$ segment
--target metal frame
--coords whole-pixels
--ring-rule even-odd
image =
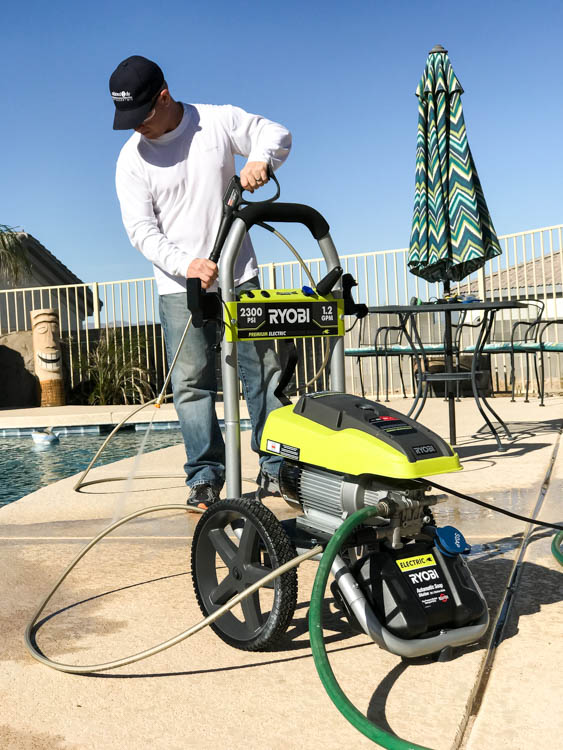
[[[229,342],[224,339],[221,350],[221,362],[223,389],[225,433],[225,473],[227,497],[239,497],[242,493],[242,484],[240,454],[240,403],[238,379],[237,350],[237,342]],[[234,268],[236,260],[246,234],[246,224],[238,217],[233,223],[222,250],[219,274],[219,284],[224,302],[235,302]],[[344,339],[339,337],[332,350],[330,362],[331,366],[330,390],[345,392],[344,351]],[[327,272],[340,265],[339,257],[331,237],[327,235],[317,240],[327,266]],[[340,281],[334,291],[341,291]]]

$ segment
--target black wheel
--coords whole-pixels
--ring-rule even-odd
[[[202,516],[196,527],[192,543],[191,562],[193,584],[200,609],[205,616],[211,614],[233,597],[274,569],[294,558],[297,553],[281,524],[267,507],[253,500],[229,499],[215,502]],[[297,570],[293,569],[260,589],[210,625],[220,638],[230,645],[243,650],[256,651],[269,649],[286,630],[293,616],[297,600]]]

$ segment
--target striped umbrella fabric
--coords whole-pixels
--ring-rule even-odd
[[[415,198],[408,264],[412,273],[429,281],[459,281],[502,252],[485,200],[468,141],[461,100],[462,87],[454,72],[446,51],[438,45],[429,54],[424,72],[417,89],[418,109]]]

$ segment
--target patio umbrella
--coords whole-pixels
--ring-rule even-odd
[[[416,91],[419,112],[417,138],[415,200],[408,264],[412,273],[432,282],[443,281],[445,294],[449,292],[451,281],[459,281],[502,252],[488,210],[468,142],[461,101],[462,87],[454,72],[445,49],[438,44],[430,51],[423,74]],[[448,310],[445,314],[445,374],[453,374],[452,319]],[[455,445],[456,439],[454,396],[451,386],[452,381],[445,378],[445,389],[449,403],[450,442]]]
[[[459,281],[502,252],[490,217],[468,141],[461,101],[462,87],[454,72],[445,49],[437,44],[429,54],[425,69],[416,92],[418,99],[418,120],[415,198],[408,264],[412,273],[432,282],[443,281],[447,292],[450,281]]]

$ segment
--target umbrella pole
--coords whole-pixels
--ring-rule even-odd
[[[451,311],[445,311],[445,371],[447,375],[454,373],[453,364],[452,327],[452,322]],[[447,394],[449,418],[450,445],[456,445],[456,433],[455,406],[453,387],[453,380],[446,379],[445,384],[445,393]],[[450,281],[444,281],[444,294],[446,298],[450,292]]]

